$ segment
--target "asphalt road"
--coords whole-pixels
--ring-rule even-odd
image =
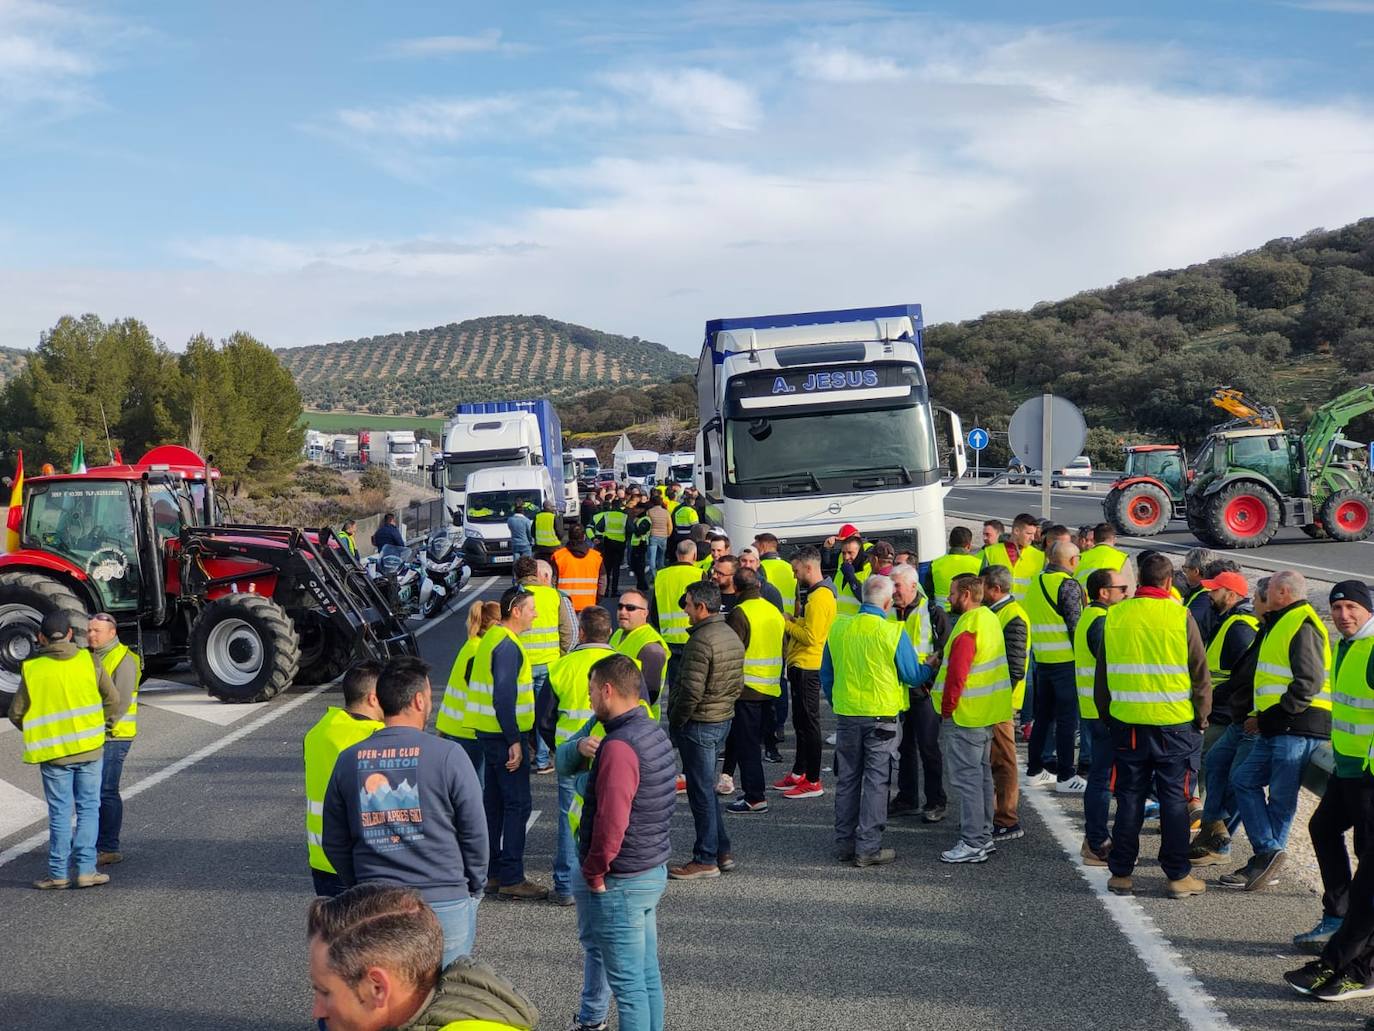
[[[1313,540],[1295,528],[1281,528],[1270,543],[1258,549],[1236,549],[1233,556],[1248,566],[1277,569],[1290,568],[1321,580],[1339,580],[1353,575],[1374,582],[1374,541],[1347,543]],[[1021,511],[1040,516],[1040,489],[1015,486],[969,486],[954,487],[946,497],[946,515],[982,518],[992,514],[1008,523]],[[1103,521],[1101,490],[1053,489],[1051,517],[1072,527]],[[1180,521],[1175,521],[1165,532],[1151,538],[1121,537],[1122,543],[1160,549],[1176,554],[1201,545]]]
[[[1104,875],[1079,869],[1080,805],[1035,789],[1021,809],[1027,834],[981,866],[949,867],[937,859],[956,839],[955,818],[936,826],[897,820],[887,832],[899,858],[892,866],[861,871],[831,861],[832,797],[774,804],[768,815],[729,818],[740,870],[713,881],[671,884],[660,909],[660,939],[670,1028],[776,1031],[793,1028],[952,1029],[1320,1029],[1357,1027],[1374,1004],[1324,1005],[1295,997],[1277,979],[1295,964],[1287,938],[1315,922],[1317,899],[1288,880],[1258,896],[1215,891],[1183,902],[1167,900],[1147,837],[1134,902],[1103,896]],[[112,869],[112,885],[95,890],[41,893],[27,887],[44,869],[43,848],[24,846],[44,825],[32,821],[0,827],[0,887],[6,929],[0,1003],[7,1025],[38,1031],[84,1026],[162,1031],[281,1031],[309,1027],[303,917],[311,891],[302,838],[301,737],[335,695],[334,688],[297,691],[220,726],[169,687],[150,703],[126,771],[125,863]],[[492,899],[481,905],[477,950],[535,998],[547,1029],[566,1027],[573,1011],[581,970],[572,911]],[[538,777],[528,853],[532,875],[548,881],[556,816],[553,778]],[[10,813],[19,794],[39,791],[36,772],[17,763],[17,733],[0,734],[0,811]],[[462,616],[456,613],[426,629],[420,645],[441,680],[462,640]],[[673,830],[676,856],[687,855],[692,823],[684,801]],[[499,584],[477,581],[492,596]]]

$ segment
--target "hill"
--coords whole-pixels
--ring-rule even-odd
[[[429,329],[276,351],[279,358],[295,377],[307,409],[425,416],[449,412],[455,402],[530,396],[566,397],[595,387],[646,386],[690,372],[695,362],[657,343],[597,331],[540,316],[511,315],[486,317]]]
[[[1374,375],[1374,221],[1373,217],[1336,230],[1314,230],[1300,237],[1275,239],[1254,250],[1179,269],[1156,272],[1022,311],[995,311],[970,321],[930,326],[924,340],[933,396],[968,419],[1001,431],[1019,402],[1045,390],[1070,398],[1083,409],[1089,426],[1089,452],[1097,462],[1111,466],[1119,460],[1119,443],[1142,436],[1195,444],[1225,416],[1206,401],[1215,386],[1232,386],[1278,406],[1288,423],[1302,427],[1314,407]],[[1365,419],[1348,432],[1358,440],[1374,437],[1374,420]],[[984,463],[1005,461],[1005,448],[991,448]]]
[[[24,366],[30,352],[22,350],[4,347],[0,347],[0,385],[15,376]]]

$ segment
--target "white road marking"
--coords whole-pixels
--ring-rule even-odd
[[[269,702],[238,704],[226,704],[212,697],[197,685],[189,685],[175,681],[151,678],[140,687],[139,696],[140,704],[224,727],[238,722],[261,711],[273,703]]]
[[[126,802],[192,767],[308,702],[338,682],[333,682],[316,686],[297,696],[281,702],[273,703],[265,713],[231,731],[224,736],[196,751],[166,766],[122,790],[122,796]],[[46,844],[48,836],[45,830],[21,841],[0,853],[0,867]]]
[[[47,807],[44,799],[5,781],[0,781],[0,837],[6,836],[46,817]]]
[[[414,633],[417,639],[438,626],[446,622],[449,616],[463,611],[475,600],[499,579],[493,576],[479,582],[471,580],[465,591],[459,595],[456,606],[448,611],[440,619],[433,619]]]
[[[533,810],[527,821],[526,829],[527,833],[533,826],[541,814],[542,810]]]
[[[1088,868],[1079,861],[1080,835],[1053,797],[1043,790],[1031,789],[1022,793],[1022,799],[1030,803],[1139,957],[1177,1009],[1185,1025],[1192,1031],[1232,1031],[1233,1026],[1219,1007],[1217,1000],[1209,994],[1138,901],[1133,898],[1114,895],[1106,887],[1108,872],[1105,868]]]

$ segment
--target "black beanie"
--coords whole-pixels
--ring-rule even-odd
[[[1357,580],[1347,580],[1336,584],[1331,590],[1329,598],[1330,603],[1342,600],[1354,602],[1360,605],[1367,611],[1374,613],[1374,601],[1369,588],[1364,582]]]

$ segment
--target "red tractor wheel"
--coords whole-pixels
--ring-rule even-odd
[[[1277,501],[1269,490],[1257,484],[1240,482],[1220,491],[1209,499],[1207,510],[1207,520],[1210,533],[1221,547],[1234,548],[1249,548],[1260,547],[1272,538],[1279,525],[1279,510]]]
[[[1172,501],[1166,492],[1158,486],[1148,483],[1138,483],[1113,491],[1106,505],[1108,518],[1115,526],[1119,533],[1145,537],[1157,535],[1165,529],[1172,515]]]
[[[1364,540],[1374,533],[1374,502],[1368,495],[1352,490],[1341,490],[1331,495],[1321,507],[1321,520],[1329,536],[1336,541],[1351,542]]]

